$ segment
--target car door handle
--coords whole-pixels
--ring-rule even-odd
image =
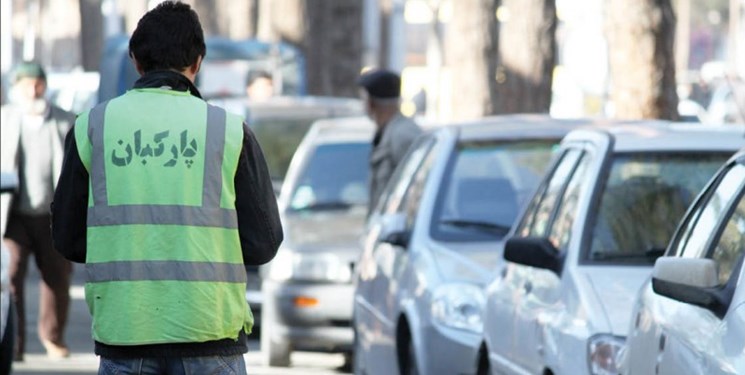
[[[525,293],[528,294],[532,292],[533,286],[532,282],[529,281],[524,283],[523,288]]]

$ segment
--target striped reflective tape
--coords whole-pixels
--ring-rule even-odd
[[[209,282],[246,283],[247,278],[244,264],[212,262],[168,261],[111,261],[113,262],[91,263],[86,263],[87,283],[96,283],[118,281],[186,281]]]
[[[165,205],[120,205],[116,206],[94,206],[88,208],[88,227],[101,226],[144,224],[163,225],[179,225],[203,227],[215,227],[232,229],[238,227],[236,210],[232,209],[210,207]]]

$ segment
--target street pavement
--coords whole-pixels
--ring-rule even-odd
[[[27,375],[90,375],[98,373],[98,358],[93,353],[93,341],[90,334],[91,319],[84,298],[84,268],[76,263],[71,290],[72,301],[66,335],[66,341],[71,351],[71,357],[64,359],[51,359],[46,356],[44,349],[38,338],[37,327],[39,288],[38,287],[40,276],[32,261],[29,268],[26,290],[27,316],[27,339],[25,361],[14,363],[12,374]],[[298,352],[293,353],[291,359],[293,368],[272,368],[261,365],[258,336],[249,341],[249,352],[245,356],[248,374],[267,375],[294,375],[307,374],[311,375],[344,374],[336,370],[344,364],[343,355],[318,353]]]

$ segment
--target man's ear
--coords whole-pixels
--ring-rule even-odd
[[[130,58],[135,67],[136,71],[140,74],[140,76],[144,75],[144,71],[140,64],[135,57],[133,53],[130,52],[129,55]]]
[[[188,67],[190,73],[194,75],[196,75],[199,71],[201,67],[201,64],[203,60],[203,56],[199,55],[195,63]]]

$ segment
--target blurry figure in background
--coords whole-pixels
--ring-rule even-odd
[[[2,125],[0,129],[2,171],[18,173],[19,189],[14,197],[4,196],[2,202],[2,214],[7,224],[4,234],[4,241],[11,254],[10,274],[11,278],[11,292],[15,300],[18,316],[15,361],[22,361],[25,349],[25,313],[24,284],[30,256],[34,258],[41,275],[38,332],[41,341],[50,357],[60,358],[69,356],[69,351],[64,342],[64,333],[68,315],[70,299],[69,292],[72,264],[54,250],[50,229],[50,206],[61,169],[64,155],[64,139],[76,119],[74,115],[49,103],[44,96],[47,85],[45,72],[38,63],[24,62],[17,66],[13,74],[13,84],[9,92],[9,104],[2,106]]]
[[[376,132],[372,143],[373,147],[370,157],[371,174],[370,179],[370,196],[368,210],[368,215],[373,211],[384,188],[396,167],[401,161],[412,143],[422,132],[416,122],[400,113],[400,95],[401,81],[399,75],[391,71],[375,69],[364,73],[358,78],[358,85],[362,88],[361,93],[367,114],[376,125]]]
[[[261,70],[251,71],[248,75],[246,85],[246,94],[251,101],[264,101],[273,96],[274,94],[274,84],[272,75],[268,72]]]
[[[164,1],[140,18],[129,42],[130,56],[140,76],[131,90],[80,115],[66,142],[65,157],[52,208],[52,232],[56,249],[68,259],[86,265],[86,298],[93,320],[94,352],[100,357],[99,374],[247,374],[243,353],[248,352],[247,337],[253,326],[253,316],[245,298],[247,276],[245,266],[265,264],[275,256],[283,235],[271,179],[260,145],[242,118],[204,101],[194,83],[207,49],[197,13],[187,3]]]

